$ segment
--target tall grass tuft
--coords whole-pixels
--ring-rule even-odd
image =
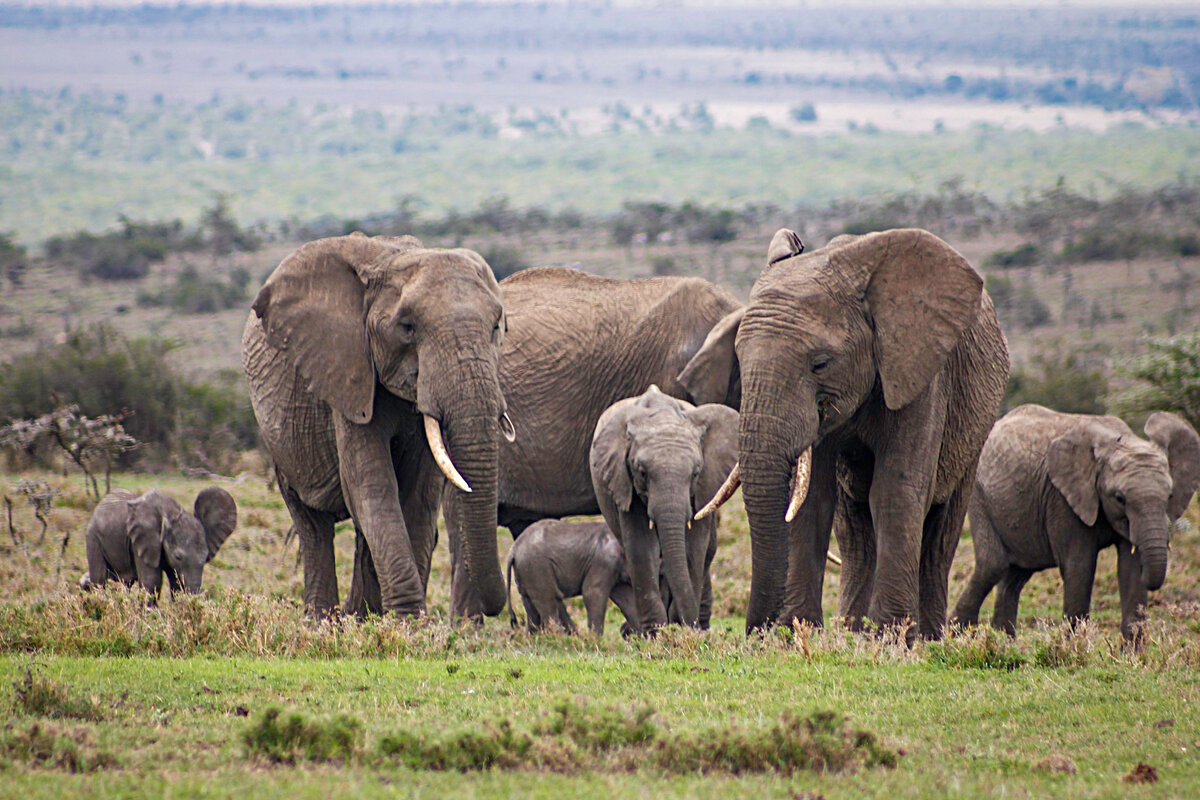
[[[298,711],[283,712],[277,707],[268,707],[255,723],[243,732],[242,739],[248,754],[264,757],[272,762],[294,764],[300,761],[320,762],[333,761],[347,762],[357,754],[360,726],[359,720],[343,713],[327,719],[312,719]]]

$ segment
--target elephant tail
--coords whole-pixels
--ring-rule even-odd
[[[510,626],[514,629],[518,627],[518,622],[513,605],[511,594],[511,589],[514,561],[512,553],[510,553],[507,559],[506,568],[506,599],[509,610],[510,622]]]

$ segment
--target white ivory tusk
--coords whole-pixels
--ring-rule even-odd
[[[731,497],[741,483],[740,472],[740,463],[736,463],[725,480],[712,499],[694,515],[693,520],[701,520],[715,511]]]
[[[796,464],[796,473],[790,502],[785,515],[785,521],[789,523],[793,521],[807,497],[811,475],[812,459],[812,449],[810,445],[798,458]]]
[[[827,551],[827,560],[836,565],[841,566],[843,561],[837,556],[832,553]]]
[[[440,428],[440,422],[428,415],[423,415],[425,433],[430,450],[438,467],[449,481],[462,491],[468,493],[472,492],[471,487],[456,469],[444,444]]]
[[[506,441],[510,443],[514,442],[516,438],[516,433],[515,428],[507,412],[500,417],[500,430]]]

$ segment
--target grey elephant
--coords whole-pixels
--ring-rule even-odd
[[[589,629],[598,636],[603,634],[608,600],[612,599],[625,616],[628,628],[636,625],[637,612],[620,542],[603,522],[574,524],[558,520],[544,520],[530,526],[513,544],[506,563],[511,623],[515,628],[517,621],[511,602],[511,582],[515,572],[530,632],[540,630],[555,622],[568,632],[573,633],[577,630],[562,600],[581,595],[586,609]]]
[[[280,489],[299,536],[304,568],[305,604],[310,613],[330,614],[338,603],[333,540],[335,522],[353,517],[357,544],[356,574],[366,566],[378,611],[423,614],[438,508],[446,479],[459,496],[465,568],[487,614],[497,615],[506,603],[495,534],[498,448],[505,408],[496,369],[505,329],[504,307],[494,275],[485,260],[470,249],[427,249],[414,237],[368,237],[356,234],[309,242],[283,260],[258,293],[243,333],[243,358],[252,404],[267,448],[275,462]],[[362,609],[362,583],[347,598],[348,609]]]
[[[736,461],[738,412],[724,405],[708,404],[697,406],[668,396],[653,385],[643,394],[616,402],[598,420],[590,452],[590,466],[595,495],[608,526],[621,537],[638,610],[634,630],[647,631],[669,622],[707,629],[713,604],[709,568],[717,547],[717,515],[693,522],[693,514],[713,496]]]
[[[776,233],[768,248],[768,264],[754,286],[734,340],[742,391],[737,468],[722,487],[716,506],[741,482],[751,531],[752,579],[747,618],[748,632],[779,621],[821,625],[824,561],[831,530],[835,531],[843,562],[838,613],[856,627],[865,618],[880,626],[915,622],[922,637],[940,637],[945,623],[948,575],[969,500],[977,457],[999,411],[1009,369],[1007,346],[980,275],[948,244],[924,230],[905,229],[836,238],[823,248],[807,254],[797,234],[785,229]]]
[[[228,491],[211,486],[197,494],[192,512],[186,511],[172,498],[155,489],[142,494],[123,490],[113,491],[104,497],[94,511],[86,531],[88,572],[80,582],[83,588],[99,587],[109,580],[119,580],[128,586],[138,582],[155,600],[160,593],[163,573],[167,575],[170,591],[201,592],[203,568],[215,555],[237,525],[236,503]]]
[[[500,283],[509,327],[500,364],[500,384],[517,434],[515,442],[501,441],[497,487],[498,522],[516,535],[538,519],[600,513],[587,458],[599,416],[616,401],[639,394],[656,383],[666,395],[699,403],[737,403],[736,364],[709,360],[691,365],[709,334],[742,307],[727,291],[699,278],[668,277],[628,280],[602,278],[571,269],[544,267],[520,271]],[[453,561],[452,614],[476,616],[484,610],[459,558],[464,496],[448,491],[443,508]],[[368,591],[369,609],[377,604]]]
[[[976,624],[981,603],[998,583],[993,626],[1014,635],[1020,592],[1034,572],[1057,566],[1063,579],[1063,614],[1072,621],[1088,617],[1099,550],[1116,545],[1122,614],[1121,631],[1126,640],[1135,638],[1144,619],[1148,590],[1158,590],[1167,575],[1170,523],[1182,515],[1200,483],[1200,438],[1190,424],[1172,413],[1152,413],[1143,428],[1150,441],[1140,438],[1117,417],[1064,414],[1033,404],[1013,409],[996,424],[982,452],[969,513],[975,550],[975,569],[952,617],[954,624]]]

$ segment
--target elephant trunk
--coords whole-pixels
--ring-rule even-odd
[[[499,614],[505,606],[505,586],[498,555],[497,536],[497,486],[500,426],[498,422],[503,408],[493,356],[473,356],[469,347],[454,348],[449,360],[454,368],[445,384],[450,390],[433,403],[420,396],[422,385],[418,385],[418,406],[424,410],[432,406],[439,411],[441,428],[453,467],[470,488],[469,492],[448,485],[445,491],[462,491],[461,548],[467,573],[481,600],[483,612],[490,617]]]
[[[697,593],[692,584],[687,555],[687,525],[692,516],[688,501],[674,502],[663,508],[651,508],[651,517],[654,521],[662,556],[661,570],[667,581],[681,623],[693,627],[698,626],[699,610]]]
[[[748,633],[766,627],[775,621],[783,602],[787,577],[790,526],[785,519],[792,494],[792,471],[798,455],[814,443],[816,436],[816,423],[807,426],[777,409],[766,406],[777,393],[767,386],[756,392],[752,374],[746,382],[747,389],[739,424],[739,462],[741,466],[743,496],[751,533],[752,575],[746,625]]]
[[[1169,523],[1164,513],[1146,515],[1142,520],[1132,514],[1130,518],[1130,527],[1131,539],[1141,560],[1142,577],[1147,589],[1151,591],[1159,590],[1165,580],[1168,564]]]

